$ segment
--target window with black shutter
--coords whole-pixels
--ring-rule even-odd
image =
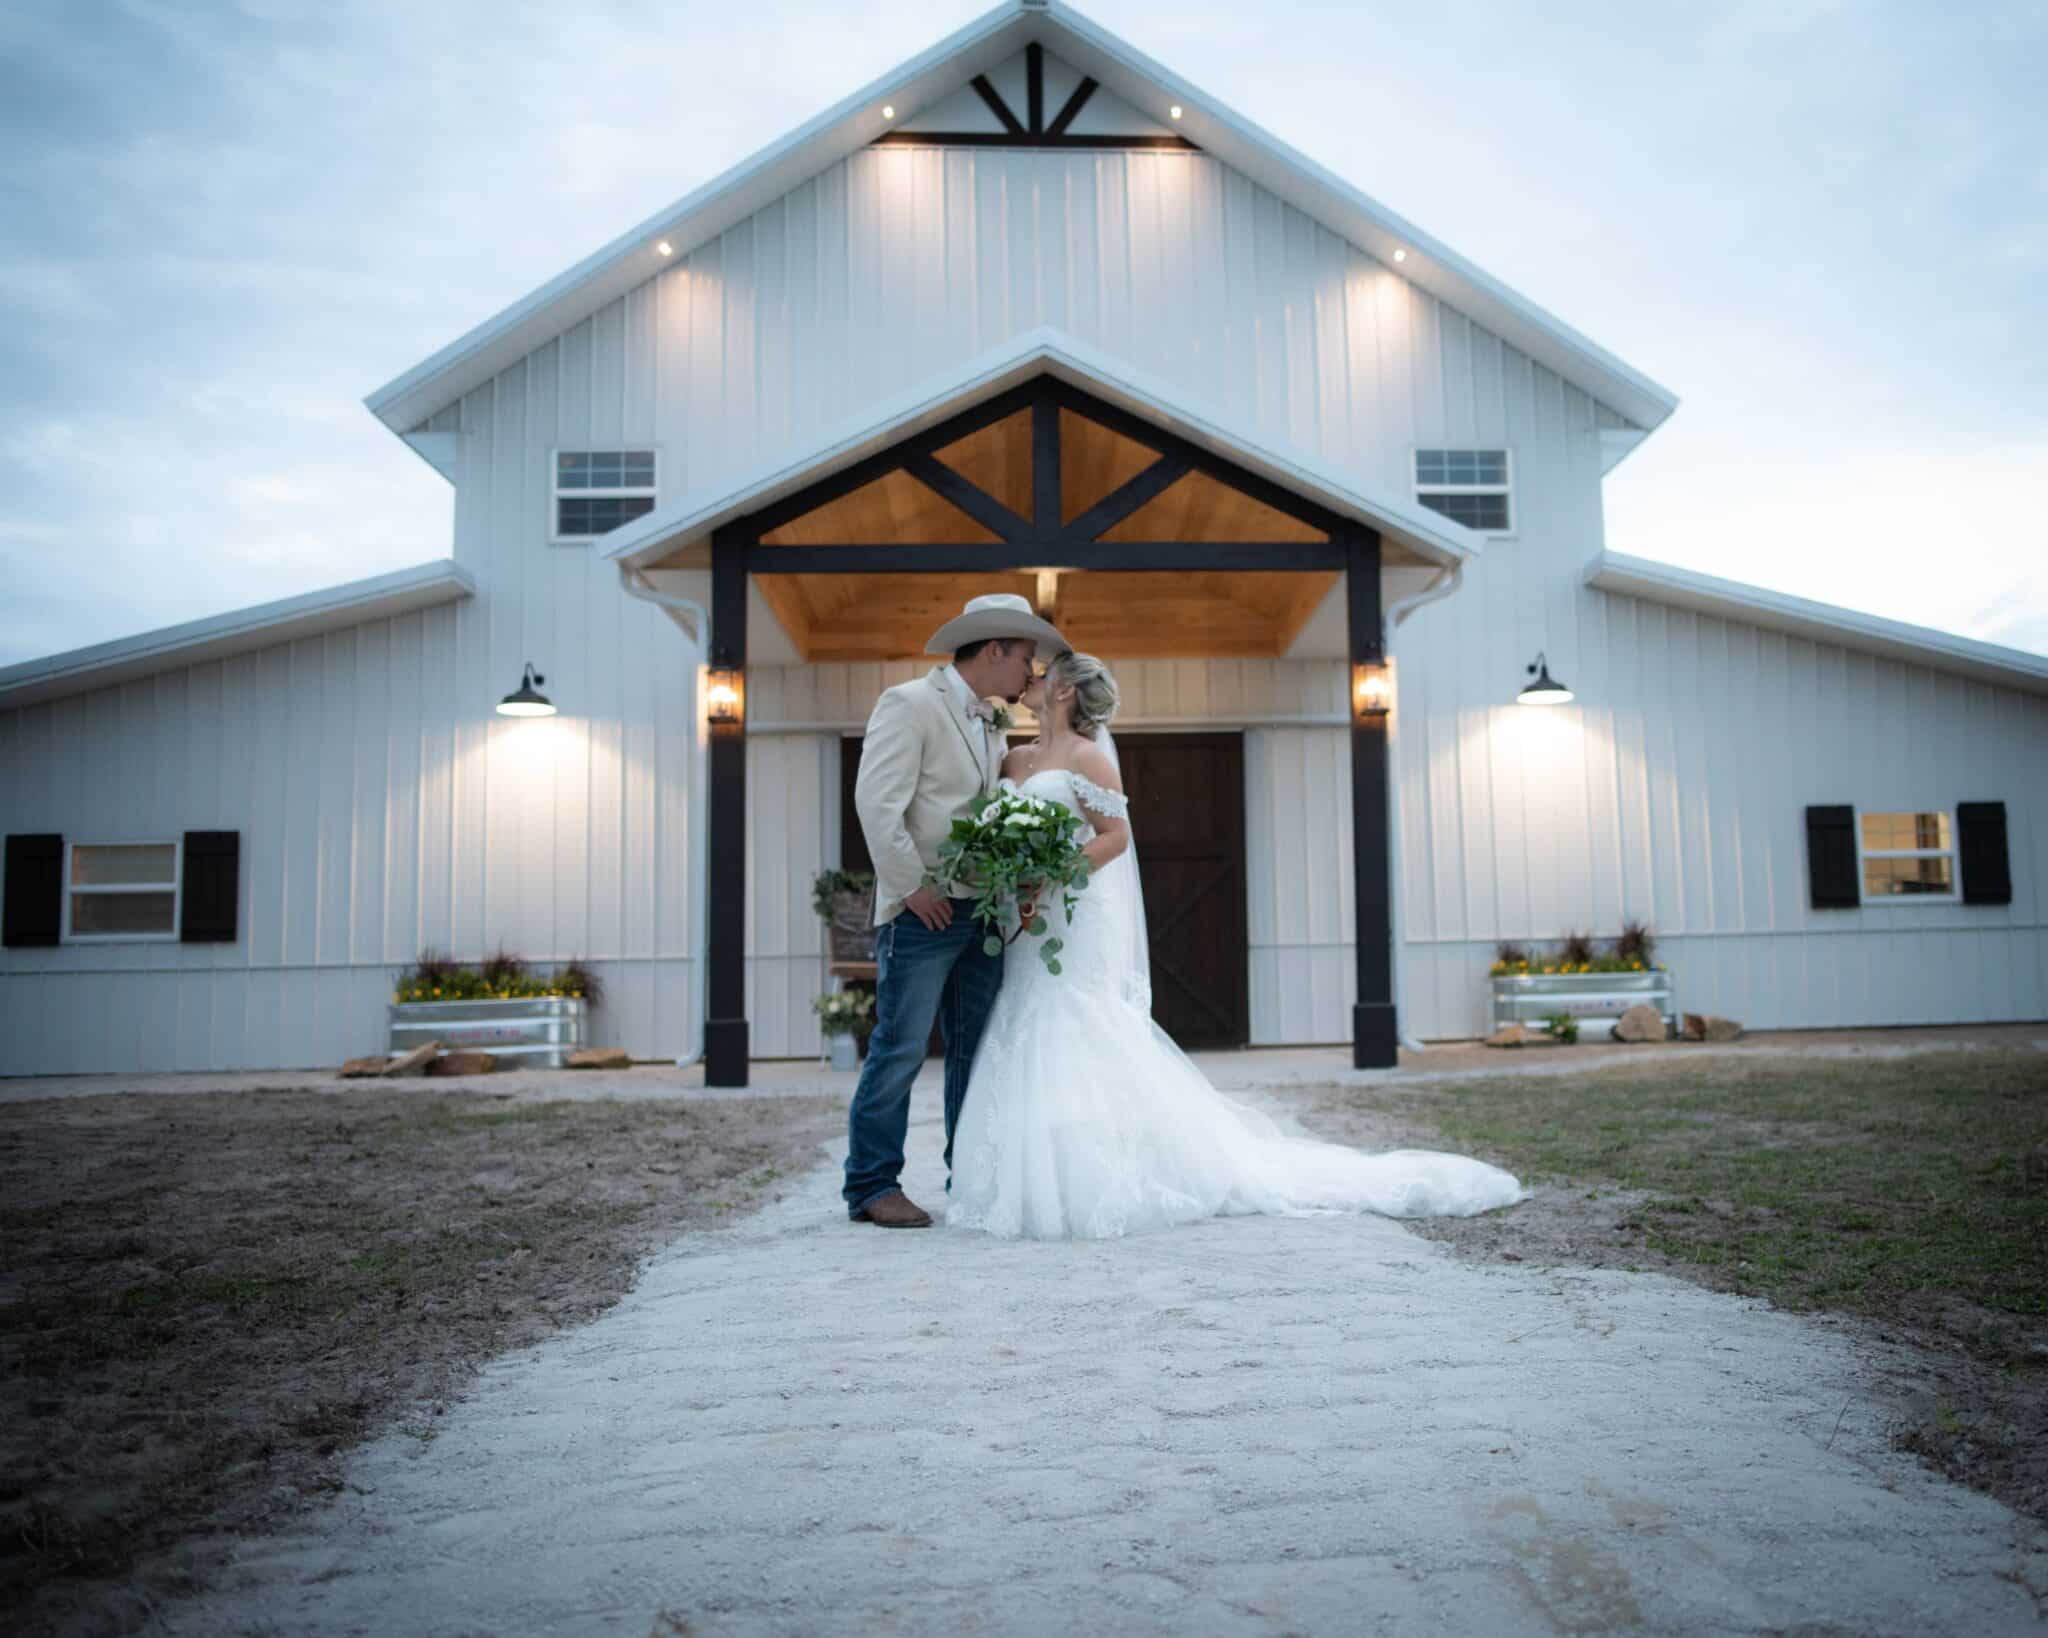
[[[184,833],[183,898],[181,908],[180,937],[182,941],[232,943],[236,940],[239,878],[239,833],[235,831],[205,831]]]
[[[61,942],[63,903],[64,843],[60,834],[21,834],[6,836],[4,851],[4,882],[0,882],[0,942],[7,947],[55,946]]]
[[[1956,810],[1962,895],[1964,904],[2002,905],[2011,903],[2012,897],[2006,812],[2004,802],[1960,802]]]
[[[1807,842],[1811,904],[1815,909],[1852,908],[1859,906],[1858,859],[1853,806],[1847,805],[1807,806],[1806,811]]]

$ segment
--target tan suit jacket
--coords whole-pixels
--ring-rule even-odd
[[[875,922],[879,927],[901,913],[908,897],[938,863],[938,846],[975,796],[993,789],[1003,753],[1001,736],[991,727],[985,734],[944,677],[943,668],[934,668],[926,677],[892,687],[881,695],[867,725],[855,790],[855,807],[877,875]]]

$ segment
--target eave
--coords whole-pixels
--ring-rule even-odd
[[[1608,552],[1595,559],[1584,576],[1585,584],[1599,590],[1736,621],[1813,641],[2035,694],[2048,694],[2048,658],[1695,572],[1646,559]]]
[[[195,665],[469,597],[477,589],[469,572],[445,558],[386,574],[19,664],[0,671],[0,711],[128,682],[164,671]]]

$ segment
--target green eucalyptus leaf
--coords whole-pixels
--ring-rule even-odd
[[[1061,963],[1056,959],[1048,959],[1047,964],[1049,973],[1056,976],[1061,974],[1063,970]]]
[[[1030,924],[1029,930],[1032,934],[1042,936],[1049,931],[1049,921],[1044,915],[1037,915]]]
[[[982,948],[984,955],[991,958],[1000,956],[1003,947],[1002,940],[998,937],[992,935],[984,939]]]

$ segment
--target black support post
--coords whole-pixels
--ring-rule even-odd
[[[1350,700],[1357,999],[1354,1008],[1354,1066],[1363,1069],[1395,1066],[1398,1036],[1393,998],[1388,718],[1359,711],[1355,685],[1359,666],[1384,660],[1380,570],[1380,540],[1376,531],[1354,525],[1345,529],[1349,649],[1353,683]]]
[[[746,751],[745,694],[747,587],[751,531],[721,530],[713,535],[710,670],[735,672],[741,678],[739,719],[729,722],[712,721],[709,728],[708,947],[708,1002],[704,1044],[705,1079],[708,1086],[741,1087],[748,1084],[749,1026],[745,1015]]]

